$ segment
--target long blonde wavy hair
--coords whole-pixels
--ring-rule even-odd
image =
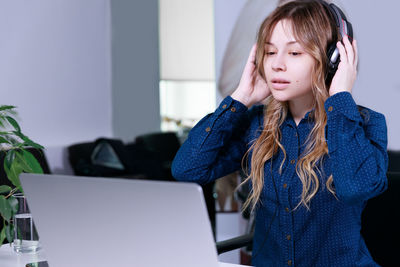
[[[317,175],[322,175],[323,171],[322,167],[323,157],[328,154],[328,148],[325,139],[325,126],[327,122],[327,117],[324,107],[324,102],[329,96],[326,80],[327,52],[328,44],[337,42],[339,36],[331,14],[320,1],[308,1],[300,0],[289,2],[275,9],[263,22],[260,27],[257,38],[256,69],[265,80],[266,78],[263,64],[265,55],[265,42],[269,40],[275,27],[279,21],[286,20],[291,23],[294,37],[313,58],[315,62],[312,73],[312,91],[314,98],[312,117],[315,123],[306,141],[306,146],[296,165],[296,171],[302,183],[302,190],[301,199],[296,208],[302,204],[308,209],[311,200],[316,194],[321,185]],[[248,163],[248,158],[251,153],[251,170],[243,184],[251,180],[253,190],[242,208],[244,209],[251,205],[254,210],[260,197],[264,184],[264,165],[270,159],[281,149],[284,155],[283,160],[280,165],[279,172],[282,173],[282,167],[286,159],[286,152],[280,141],[282,137],[280,128],[288,113],[288,103],[277,101],[270,95],[264,110],[264,120],[263,129],[260,135],[251,145],[243,159],[244,164]],[[326,181],[326,188],[335,196],[332,174]]]

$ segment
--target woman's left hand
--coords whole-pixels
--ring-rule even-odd
[[[343,39],[344,46],[340,41],[337,44],[337,48],[339,49],[340,57],[340,62],[337,70],[333,78],[329,91],[330,96],[331,96],[339,92],[351,92],[357,75],[358,53],[356,40],[353,40],[352,45],[346,35]]]

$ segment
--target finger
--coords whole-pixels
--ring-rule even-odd
[[[339,51],[340,57],[340,61],[346,63],[348,62],[348,60],[347,56],[346,51],[342,43],[340,42],[341,41],[337,42],[337,47]]]
[[[256,43],[252,46],[248,60],[248,64],[249,63],[255,64],[255,60],[257,44]]]
[[[351,64],[355,63],[354,62],[354,54],[353,47],[350,42],[348,37],[347,35],[343,38],[343,42],[346,50],[348,61]]]
[[[358,65],[358,48],[356,40],[353,40],[353,46],[355,59],[354,57],[354,66],[357,67]]]
[[[244,73],[247,73],[247,76],[251,75],[254,72],[255,68],[255,63],[254,65],[256,50],[256,45],[255,43],[252,47],[249,55],[244,69]]]

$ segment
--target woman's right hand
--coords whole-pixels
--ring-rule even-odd
[[[268,97],[271,93],[269,88],[266,82],[257,71],[255,63],[256,47],[255,43],[252,48],[244,69],[238,88],[234,91],[231,97],[247,106],[249,108],[253,105],[262,101]]]

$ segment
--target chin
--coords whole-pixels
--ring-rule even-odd
[[[275,90],[271,90],[271,93],[274,99],[281,102],[285,102],[290,100],[290,96],[288,96],[288,94],[281,90],[279,91]]]

